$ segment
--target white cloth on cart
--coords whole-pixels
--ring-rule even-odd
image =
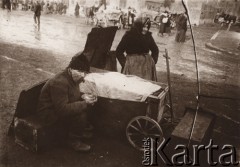
[[[117,99],[131,101],[138,101],[142,102],[145,101],[148,96],[162,88],[161,87],[160,85],[154,84],[149,81],[143,79],[136,76],[128,75],[124,75],[120,73],[116,72],[107,72],[103,73],[92,73],[88,74],[85,78],[85,82],[80,84],[80,90],[82,93],[91,94],[102,97],[113,99]]]

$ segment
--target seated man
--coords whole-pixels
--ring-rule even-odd
[[[79,90],[79,83],[84,82],[84,78],[90,68],[88,60],[82,55],[77,55],[72,58],[70,63],[66,69],[47,81],[41,91],[37,110],[39,117],[44,123],[49,124],[56,122],[60,122],[63,127],[62,131],[68,133],[68,144],[76,151],[89,151],[91,147],[88,145],[78,140],[79,134],[81,134],[84,138],[84,132],[80,131],[86,127],[87,128],[86,112],[88,111],[90,106],[96,102],[96,97],[88,100],[82,100],[81,95],[82,95]]]

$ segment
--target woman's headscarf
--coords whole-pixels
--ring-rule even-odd
[[[136,29],[138,32],[142,32],[143,30],[143,28],[146,24],[148,28],[148,30],[149,30],[151,26],[151,23],[149,18],[147,17],[140,17],[138,18],[134,21],[134,23],[132,29]]]

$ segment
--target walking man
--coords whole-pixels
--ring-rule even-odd
[[[40,28],[40,22],[41,8],[41,3],[40,5],[39,1],[36,1],[35,7],[34,10],[34,18],[35,26],[38,26],[38,31]]]

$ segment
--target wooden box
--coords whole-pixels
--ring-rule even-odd
[[[49,125],[45,125],[44,123],[40,122],[36,115],[29,117],[22,119],[24,118],[16,118],[15,117],[14,122],[15,142],[26,149],[31,151],[36,152],[48,149],[51,145],[51,147],[62,142],[66,139],[66,133],[62,130],[61,125],[57,124],[57,123]]]

